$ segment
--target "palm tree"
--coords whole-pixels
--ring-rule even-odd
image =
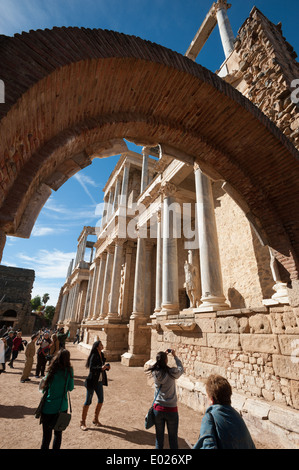
[[[45,306],[48,301],[50,297],[48,293],[45,293],[42,298],[42,301]]]

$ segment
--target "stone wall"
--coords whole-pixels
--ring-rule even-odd
[[[176,317],[157,316],[152,333],[151,361],[155,361],[156,352],[173,347],[183,362],[185,373],[178,382],[179,400],[197,410],[204,412],[207,406],[204,382],[211,373],[217,373],[227,378],[233,388],[235,405],[252,425],[253,429],[262,433],[266,429],[273,434],[273,438],[278,439],[283,446],[299,448],[299,309],[286,306],[266,308],[244,309],[202,314],[185,312]],[[283,421],[283,416],[290,416],[288,420]]]
[[[9,324],[15,328],[21,328],[24,334],[31,334],[34,324],[35,317],[31,315],[31,306],[30,302],[31,298],[31,293],[35,276],[35,272],[32,270],[4,266],[0,266],[0,325],[9,322]],[[11,316],[9,313],[11,310]]]

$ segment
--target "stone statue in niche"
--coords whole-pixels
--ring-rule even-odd
[[[199,307],[200,303],[200,282],[199,269],[193,261],[193,255],[192,250],[188,250],[188,260],[186,260],[184,265],[185,277],[185,284],[186,292],[189,298],[190,302],[190,307],[193,308]]]
[[[123,310],[124,286],[125,288],[125,264],[122,265],[121,274],[120,284],[119,295],[119,299],[118,312],[121,317]]]

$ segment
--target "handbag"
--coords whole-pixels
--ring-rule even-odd
[[[41,418],[41,415],[42,409],[46,400],[47,395],[48,391],[48,388],[44,390],[43,395],[37,408],[35,411],[34,415],[37,419]]]
[[[67,427],[69,424],[71,420],[71,416],[72,410],[71,405],[70,394],[68,391],[68,398],[70,410],[70,413],[66,412],[59,411],[57,419],[55,423],[51,428],[55,431],[64,431]],[[67,378],[66,380],[65,378],[65,384],[60,407],[61,408],[63,400],[64,395],[66,391]]]
[[[155,420],[154,409],[153,407],[157,397],[160,391],[161,387],[162,386],[160,386],[156,394],[153,402],[146,416],[145,417],[145,429],[149,429],[155,424]]]

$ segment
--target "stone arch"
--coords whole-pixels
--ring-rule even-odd
[[[9,318],[7,317],[16,318],[17,316],[17,312],[15,310],[11,309],[9,309],[4,312],[2,316],[4,317],[2,318]]]
[[[28,237],[41,208],[53,190],[57,190],[67,179],[95,159],[124,150],[123,137],[141,145],[166,145],[168,153],[191,164],[197,162],[210,177],[225,181],[264,243],[270,245],[292,279],[298,279],[299,232],[298,207],[299,153],[278,128],[247,99],[216,75],[178,53],[141,39],[110,31],[69,28],[53,28],[53,30],[33,31],[10,37],[0,36],[0,61],[3,71],[2,79],[5,84],[5,103],[0,105],[0,175],[2,182],[0,197],[0,230],[5,234]]]

